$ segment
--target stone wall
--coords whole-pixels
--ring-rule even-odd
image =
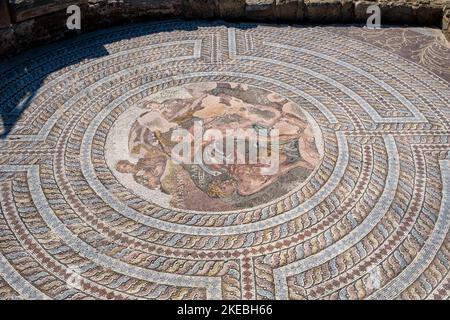
[[[450,42],[450,5],[449,5],[444,8],[444,14],[443,18],[442,27],[444,34]]]
[[[161,19],[188,18],[267,21],[309,23],[364,23],[368,16],[366,12],[368,6],[375,4],[380,5],[383,24],[402,24],[436,26],[442,27],[445,35],[450,39],[450,0],[346,0],[0,0],[0,56],[13,54],[33,46],[53,41],[80,33],[80,31],[69,31],[66,27],[66,10],[69,5],[76,4],[82,8],[82,32],[94,30],[98,28],[141,21],[148,21]]]

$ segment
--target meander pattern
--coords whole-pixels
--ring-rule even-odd
[[[449,49],[431,29],[405,29],[369,30],[357,27],[282,27],[253,24],[230,24],[169,21],[128,26],[94,32],[17,57],[0,66],[0,101],[3,134],[0,141],[0,295],[2,299],[428,299],[441,299],[450,297],[450,72]],[[268,180],[254,173],[251,168],[215,169],[226,178],[215,178],[208,168],[183,167],[168,161],[162,142],[153,152],[141,152],[149,143],[143,135],[155,124],[145,116],[159,109],[159,126],[170,126],[168,118],[188,129],[194,116],[225,129],[255,120],[286,132],[285,162],[280,165],[280,173]],[[182,108],[196,103],[192,112]]]

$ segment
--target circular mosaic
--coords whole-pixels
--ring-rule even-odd
[[[405,299],[448,298],[450,294],[450,190],[450,93],[449,50],[432,30],[398,28],[378,30],[332,27],[273,27],[172,21],[154,24],[142,24],[94,32],[17,57],[0,65],[1,140],[0,145],[0,298],[65,299]]]
[[[110,168],[121,183],[149,201],[168,208],[203,211],[228,211],[264,205],[289,194],[306,180],[319,165],[323,154],[323,144],[319,127],[312,117],[308,115],[296,104],[274,93],[255,87],[233,83],[198,83],[164,90],[146,98],[138,104],[138,108],[130,108],[120,116],[109,133],[106,151],[106,158]],[[176,148],[182,149],[187,146],[186,154],[176,152]],[[211,158],[206,157],[211,149]]]

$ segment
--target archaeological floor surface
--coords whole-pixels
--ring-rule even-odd
[[[20,55],[0,65],[0,299],[404,299],[446,299],[450,294],[450,48],[437,30],[418,28],[387,28],[372,31],[361,27],[301,27],[168,21],[154,24],[140,24],[95,32]],[[204,165],[182,166],[167,158],[163,136],[175,126],[189,126],[195,117],[222,129],[264,125],[278,128],[287,135],[279,174],[266,178],[249,166],[212,168]]]

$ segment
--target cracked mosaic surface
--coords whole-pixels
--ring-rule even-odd
[[[450,297],[450,60],[450,49],[435,30],[391,28],[376,31],[355,27],[287,27],[250,24],[231,25],[173,21],[154,24],[142,24],[100,31],[39,49],[0,65],[0,109],[1,113],[0,164],[0,299],[376,299],[444,299]],[[161,117],[159,125],[168,125],[170,119],[189,129],[193,117],[205,119],[224,130],[231,121],[236,127],[265,123],[286,130],[289,161],[282,174],[267,182],[243,169],[226,168],[228,180],[199,175],[199,169],[171,166],[164,155],[164,143],[155,152],[143,152],[150,143],[141,134],[152,127],[145,115],[156,110]],[[295,120],[289,119],[286,104],[301,111]],[[193,112],[183,113],[184,106],[199,103]],[[297,149],[302,142],[309,145],[303,155]]]

